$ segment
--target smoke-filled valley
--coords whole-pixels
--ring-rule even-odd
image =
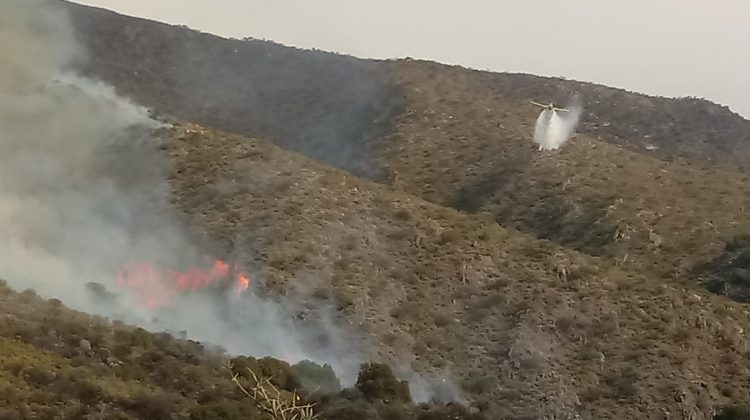
[[[0,275],[16,292],[1,286],[0,353],[0,416],[77,418],[267,418],[231,379],[253,388],[245,367],[270,378],[289,402],[294,390],[326,419],[649,418],[666,413],[675,418],[709,419],[727,406],[750,404],[747,382],[747,270],[750,194],[746,164],[750,123],[716,105],[701,100],[656,98],[585,83],[523,75],[489,73],[415,60],[370,61],[315,51],[304,51],[255,40],[230,40],[59,1],[7,0],[0,5],[0,47],[7,58],[0,65]],[[573,96],[586,106],[540,116],[529,99],[562,101]],[[322,366],[299,363],[303,358],[331,366],[338,379]],[[74,309],[110,318],[97,318],[64,309],[56,299]],[[366,360],[386,363],[360,368]]]

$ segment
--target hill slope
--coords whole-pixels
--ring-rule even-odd
[[[750,365],[745,356],[745,329],[750,323],[746,309],[695,289],[666,284],[662,280],[619,268],[607,261],[567,250],[493,223],[492,218],[469,216],[323,166],[264,142],[181,124],[169,133],[168,152],[175,161],[174,193],[178,204],[212,236],[241,249],[250,266],[261,267],[269,288],[304,293],[311,308],[330,301],[339,307],[339,316],[369,334],[380,356],[397,365],[413,353],[412,366],[421,371],[452,372],[472,400],[493,418],[513,418],[581,415],[585,418],[659,418],[664,411],[677,418],[708,418],[713,407],[745,398],[740,373]]]
[[[715,407],[734,401],[747,403],[747,307],[699,290],[694,283],[705,273],[718,276],[742,274],[746,246],[736,247],[750,227],[743,216],[748,203],[746,165],[750,152],[750,122],[706,101],[651,98],[595,85],[522,75],[493,74],[416,61],[377,62],[287,48],[265,42],[229,40],[81,6],[69,5],[92,59],[83,67],[155,111],[238,133],[230,134],[184,123],[164,133],[174,166],[171,182],[175,201],[194,223],[257,271],[269,293],[297,293],[305,298],[298,309],[301,319],[321,305],[336,304],[340,322],[349,322],[370,338],[377,357],[424,372],[455,377],[467,398],[493,418],[691,418],[710,418]],[[588,108],[578,137],[557,153],[537,154],[528,141],[535,114],[526,99],[564,99],[573,92],[581,93]],[[716,292],[744,294],[740,275],[730,288],[710,287]],[[448,381],[437,393],[455,394]],[[238,134],[269,139],[254,141]]]
[[[280,145],[359,174],[374,178],[381,176],[369,157],[376,151],[374,144],[387,127],[388,120],[396,107],[392,90],[377,64],[352,58],[286,48],[268,42],[228,40],[182,28],[122,16],[108,11],[69,4],[69,9],[89,54],[84,71],[113,84],[123,93],[159,113],[174,115],[183,119],[242,133],[274,139]]]
[[[606,140],[641,152],[647,144],[658,146],[660,157],[696,159],[746,167],[750,153],[750,122],[722,107],[700,99],[667,99],[642,95],[594,84],[519,74],[498,74],[474,71],[432,63],[408,61],[383,62],[364,60],[316,51],[304,51],[257,40],[229,40],[179,27],[127,17],[103,10],[67,4],[92,59],[86,66],[88,72],[114,84],[123,93],[148,106],[183,119],[248,135],[269,138],[281,145],[347,169],[353,169],[348,159],[368,161],[368,153],[378,153],[378,136],[390,126],[388,118],[405,111],[398,101],[404,92],[398,74],[394,79],[391,73],[420,73],[443,80],[440,93],[450,93],[456,88],[447,82],[454,80],[471,80],[480,84],[479,91],[513,108],[525,107],[528,99],[567,101],[575,91],[582,95],[587,110],[581,129],[588,134],[605,134]],[[471,102],[452,102],[459,109]],[[351,151],[352,155],[341,154],[340,148]]]
[[[709,261],[721,254],[725,242],[742,233],[750,232],[746,209],[750,209],[750,193],[747,174],[703,162],[669,161],[647,153],[638,153],[618,145],[608,133],[582,133],[558,151],[538,154],[529,141],[536,110],[533,106],[509,102],[487,89],[493,76],[476,77],[459,69],[448,70],[439,65],[415,65],[406,71],[404,66],[393,67],[404,92],[404,102],[410,113],[400,117],[386,149],[391,167],[405,190],[434,202],[471,212],[490,212],[500,223],[593,255],[604,256],[657,275],[685,277],[698,264]]]
[[[470,212],[490,212],[499,223],[593,255],[603,256],[664,276],[696,280],[696,269],[722,256],[723,244],[750,229],[743,214],[747,204],[746,162],[750,161],[750,123],[725,108],[700,100],[654,98],[587,83],[514,74],[496,74],[412,60],[377,62],[313,51],[303,51],[256,40],[227,40],[182,28],[120,16],[112,12],[70,5],[81,36],[92,54],[85,70],[114,84],[119,90],[160,112],[237,133],[267,138],[279,145],[358,175],[388,183],[397,182],[404,190],[438,204]],[[529,145],[535,113],[527,98],[545,98],[563,101],[575,93],[582,95],[586,109],[578,140],[558,154],[538,155]]]
[[[247,369],[261,378],[267,378],[281,392],[277,395],[268,384],[263,386],[276,401],[292,401],[292,391],[314,405],[315,411],[332,420],[347,420],[355,418],[382,419],[399,418],[421,420],[450,419],[483,420],[462,407],[437,404],[412,405],[408,393],[394,394],[394,390],[402,389],[385,367],[377,364],[362,368],[356,388],[337,392],[338,384],[330,369],[303,362],[293,366],[273,358],[230,357],[221,349],[191,341],[180,340],[164,333],[154,334],[147,331],[67,309],[56,299],[45,301],[32,292],[14,293],[3,282],[0,287],[3,315],[0,327],[0,416],[4,419],[49,418],[72,419],[199,419],[265,420],[270,418],[259,404],[269,402],[261,398],[255,399],[244,394],[232,378],[238,374],[239,384],[251,390],[257,383]],[[321,383],[329,386],[321,391]]]

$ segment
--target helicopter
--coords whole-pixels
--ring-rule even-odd
[[[533,101],[530,101],[532,104],[542,108],[548,111],[552,111],[555,112],[560,111],[565,112],[569,112],[569,110],[568,109],[555,107],[553,103],[549,103],[548,105],[541,104]]]

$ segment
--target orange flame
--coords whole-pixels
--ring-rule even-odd
[[[241,271],[235,266],[231,267],[223,261],[216,259],[211,269],[191,268],[184,272],[168,271],[161,271],[149,262],[134,261],[125,265],[118,273],[118,283],[123,286],[133,291],[137,303],[149,309],[153,309],[167,305],[181,292],[198,290],[206,288],[228,278],[232,275],[239,295],[248,289],[250,284],[250,278],[247,273]]]
[[[250,283],[250,279],[248,275],[243,273],[244,274],[240,274],[237,278],[238,289],[238,293],[240,294],[249,288]]]

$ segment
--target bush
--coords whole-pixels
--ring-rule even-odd
[[[144,329],[139,327],[139,328],[132,329],[128,335],[129,342],[131,346],[135,346],[147,349],[152,346],[153,342],[153,337],[151,333]]]
[[[733,284],[742,286],[746,287],[750,286],[750,270],[745,268],[736,268],[731,271],[730,278],[730,282]]]
[[[750,420],[750,407],[744,406],[730,406],[722,408],[714,417],[714,420]]]
[[[114,294],[108,291],[105,286],[99,283],[95,282],[88,282],[85,286],[87,291],[93,296],[96,300],[111,303],[116,299],[117,295]]]
[[[740,268],[750,268],[750,247],[746,247],[741,250],[736,257],[733,266]]]
[[[140,418],[158,420],[160,419],[171,420],[174,413],[178,412],[178,402],[175,397],[167,394],[158,394],[146,391],[141,391],[132,398],[127,407]]]
[[[252,357],[239,356],[231,360],[232,371],[239,376],[252,381],[252,377],[248,369],[252,370],[259,378],[269,378],[272,384],[282,390],[291,391],[295,390],[301,386],[300,382],[292,370],[288,363],[268,357],[260,359],[256,359]]]
[[[334,394],[341,391],[341,385],[339,380],[336,376],[331,366],[327,364],[322,366],[312,362],[304,360],[291,367],[293,373],[301,384],[303,388],[309,392],[318,392],[324,394]]]
[[[56,378],[56,375],[48,369],[42,368],[35,366],[31,366],[23,371],[23,375],[25,380],[30,383],[42,386],[46,386],[54,382]]]
[[[21,297],[21,302],[26,303],[31,303],[36,299],[38,299],[38,294],[32,289],[26,289],[22,292]]]
[[[247,402],[226,401],[216,402],[204,405],[200,405],[194,408],[190,412],[190,420],[259,420],[263,418],[261,414],[251,403]]]
[[[417,420],[483,420],[484,416],[478,413],[471,413],[468,409],[463,406],[454,404],[447,404],[446,406],[438,407],[423,407],[424,411],[418,415]]]
[[[330,407],[325,411],[325,415],[328,420],[378,420],[379,417],[370,405],[363,401],[355,401],[348,403],[335,407]]]
[[[74,388],[73,390],[75,398],[87,404],[93,404],[97,402],[102,398],[103,391],[99,385],[92,383],[85,379],[81,378],[75,381]]]
[[[411,402],[411,397],[407,382],[397,380],[391,369],[387,365],[374,363],[369,363],[362,366],[357,379],[356,387],[363,395],[367,400],[374,401],[380,400],[386,402]]]
[[[609,374],[605,377],[605,381],[612,391],[612,397],[620,399],[626,399],[631,398],[637,394],[638,389],[636,384],[639,378],[637,371],[631,367],[627,367],[618,372]]]

